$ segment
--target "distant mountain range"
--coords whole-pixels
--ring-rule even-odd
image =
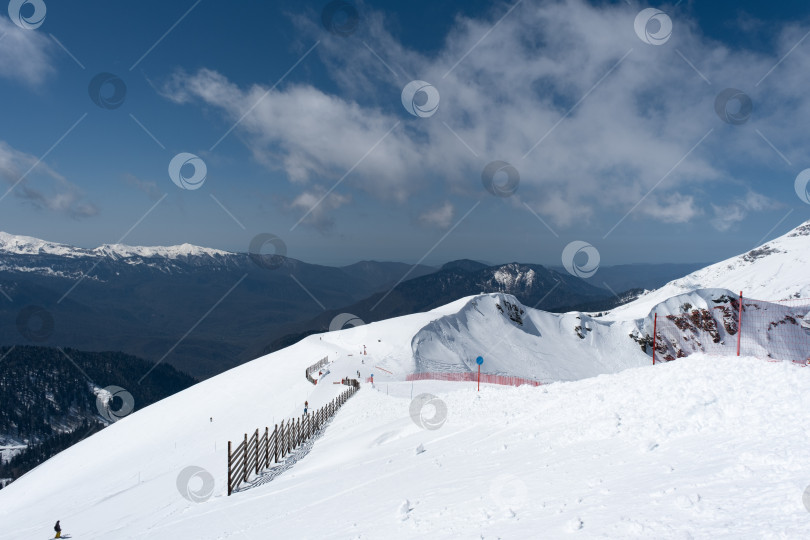
[[[377,293],[357,303],[322,313],[312,320],[287,326],[290,334],[270,344],[265,353],[283,348],[310,334],[329,330],[331,322],[341,311],[349,313],[367,323],[428,310],[451,302],[462,297],[483,293],[499,292],[512,294],[526,305],[552,311],[558,307],[608,300],[613,294],[567,273],[551,270],[539,265],[513,263],[491,267],[468,259],[446,263],[439,271],[403,282],[397,287],[384,293]]]
[[[256,350],[261,350],[275,329],[296,320],[306,320],[327,309],[337,309],[391,286],[409,270],[414,278],[436,270],[430,267],[396,263],[367,261],[341,268],[310,264],[281,256],[262,266],[250,254],[227,252],[188,245],[151,248],[107,245],[91,250],[31,238],[0,233],[0,332],[0,344],[68,346],[90,351],[116,350],[154,361],[165,361],[197,377],[207,377],[254,358]],[[39,315],[47,319],[43,331],[30,331],[43,323]],[[25,309],[36,305],[43,310]]]
[[[489,265],[471,260],[452,261],[439,269],[393,262],[362,261],[342,268],[317,265],[286,257],[263,257],[189,245],[158,247],[136,247],[117,244],[88,249],[0,232],[0,345],[38,345],[67,346],[88,351],[121,351],[154,362],[166,362],[196,377],[205,378],[300,339],[303,335],[327,330],[335,316],[346,311],[368,322],[430,309],[468,295],[483,292],[512,293],[525,304],[549,310],[590,307],[607,310],[635,296],[620,293],[633,287],[653,288],[682,273],[684,265],[635,265],[601,268],[594,278],[586,282],[563,271],[532,264]]]

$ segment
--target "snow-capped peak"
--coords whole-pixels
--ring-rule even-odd
[[[197,246],[187,243],[174,246],[155,246],[151,247],[143,246],[130,246],[122,244],[105,244],[93,250],[96,254],[118,258],[140,257],[145,258],[162,258],[175,259],[179,257],[202,256],[208,256],[213,257],[230,255],[230,252]]]
[[[18,235],[14,235],[0,231],[0,252],[5,253],[28,255],[55,255],[72,257],[79,256],[90,256],[90,251],[65,244],[50,242],[32,237]]]
[[[198,246],[187,243],[173,246],[130,246],[122,244],[105,244],[93,249],[87,249],[59,243],[42,240],[37,238],[0,232],[0,253],[23,255],[51,255],[75,258],[80,257],[110,257],[116,259],[136,257],[145,258],[161,258],[172,259],[203,256],[220,257],[233,254],[226,251]]]
[[[534,270],[530,268],[527,269],[516,263],[512,263],[502,266],[495,271],[493,275],[494,280],[508,291],[512,290],[513,288],[521,285],[525,287],[531,287],[535,280],[536,274]]]

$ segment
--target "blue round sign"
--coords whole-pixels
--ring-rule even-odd
[[[483,358],[484,357],[480,356],[476,358],[476,363],[479,365],[483,364]]]

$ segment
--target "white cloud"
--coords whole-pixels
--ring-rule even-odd
[[[34,156],[17,150],[0,140],[0,178],[8,184],[8,188],[2,190],[4,193],[13,187],[12,194],[37,208],[63,213],[75,218],[91,217],[99,214],[99,209],[93,204],[85,201],[82,193],[78,186],[70,182],[61,175],[40,161]],[[18,181],[26,175],[23,181]]]
[[[332,192],[324,196],[325,190],[316,187],[314,190],[306,191],[302,193],[290,203],[290,207],[299,210],[302,216],[305,215],[303,222],[311,225],[322,232],[328,232],[334,227],[335,221],[332,211],[350,202],[352,198]]]
[[[31,86],[36,86],[40,84],[55,71],[51,63],[50,51],[53,45],[42,32],[21,29],[5,17],[0,17],[0,71],[0,77],[22,82]]]
[[[125,183],[136,188],[137,189],[147,195],[150,200],[155,201],[159,200],[163,193],[158,187],[157,183],[153,181],[144,181],[129,173],[123,177]]]
[[[422,225],[436,227],[443,229],[449,228],[451,226],[455,212],[455,208],[449,201],[440,206],[429,210],[423,213],[419,216],[418,220]]]
[[[725,232],[731,229],[737,224],[754,212],[766,211],[778,209],[782,207],[780,203],[761,194],[751,191],[749,191],[744,198],[740,198],[727,205],[712,205],[714,216],[711,222],[714,227],[721,232]]]
[[[657,219],[665,223],[687,223],[702,213],[693,196],[676,193],[672,193],[664,196],[653,196],[644,201],[639,207],[640,213]]]
[[[810,115],[804,75],[810,67],[810,49],[796,50],[759,90],[754,85],[779,59],[742,50],[734,51],[703,37],[690,20],[675,19],[675,35],[664,47],[641,43],[632,29],[637,9],[622,5],[594,7],[580,0],[562,2],[522,3],[481,41],[505,12],[502,5],[485,20],[459,19],[446,38],[444,48],[429,58],[409,50],[386,31],[382,14],[373,12],[364,17],[363,35],[351,41],[324,34],[307,19],[297,19],[304,35],[323,40],[316,52],[341,91],[334,94],[306,84],[287,84],[270,91],[262,84],[242,89],[212,70],[175,74],[164,93],[179,103],[200,102],[221,109],[229,126],[248,112],[238,129],[258,161],[285,172],[291,181],[302,185],[338,179],[352,169],[352,186],[380,198],[406,203],[411,195],[439,183],[455,194],[486,198],[480,179],[481,170],[490,160],[507,160],[521,172],[520,198],[559,227],[599,218],[607,212],[621,216],[653,189],[648,207],[636,212],[666,222],[682,222],[703,212],[692,190],[701,183],[732,180],[724,170],[747,159],[770,163],[779,157],[753,132],[753,125],[765,125],[771,141],[789,156],[810,142],[793,119]],[[731,85],[750,93],[755,102],[755,115],[748,125],[734,127],[723,124],[713,110],[717,92]],[[433,83],[442,95],[438,113],[422,120],[408,115],[399,104],[401,88],[413,77]],[[780,40],[783,55],[806,29],[789,27]],[[712,83],[708,85],[674,49],[697,66]]]

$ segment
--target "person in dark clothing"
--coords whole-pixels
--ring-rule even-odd
[[[305,401],[304,412],[305,416],[307,414],[308,408],[308,401]]]
[[[56,533],[55,538],[61,538],[61,529],[60,522],[58,519],[54,527],[54,529]]]

